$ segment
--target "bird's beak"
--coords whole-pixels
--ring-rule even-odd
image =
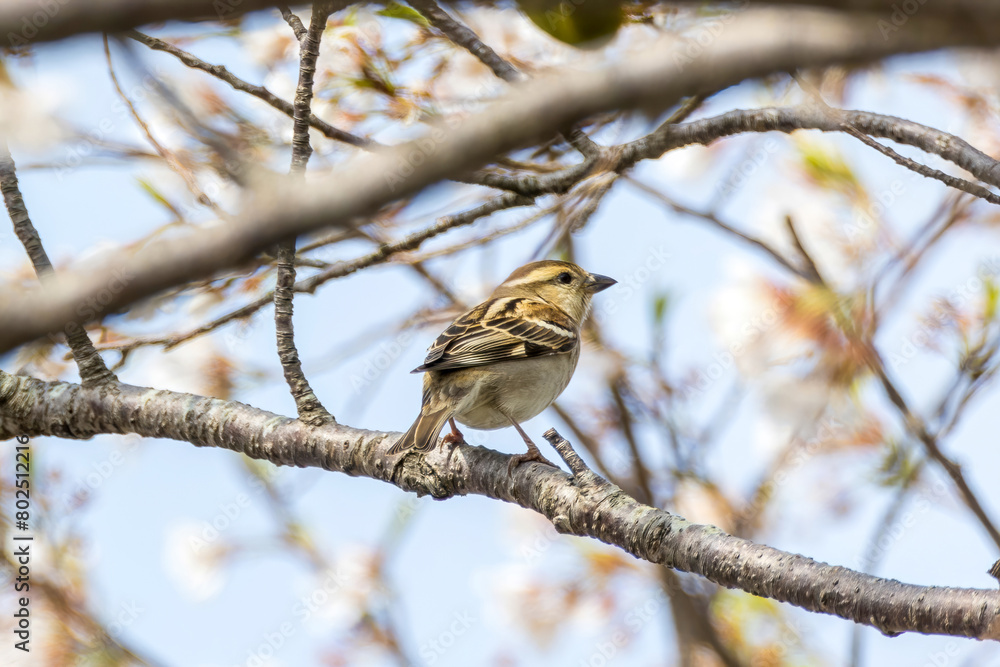
[[[585,287],[589,293],[594,294],[604,290],[616,284],[617,281],[609,277],[598,274],[590,274],[585,282]]]

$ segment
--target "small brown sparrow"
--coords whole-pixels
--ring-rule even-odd
[[[486,301],[456,319],[432,344],[423,364],[411,372],[424,373],[422,411],[405,435],[388,451],[391,456],[407,450],[428,451],[435,446],[445,422],[449,422],[452,432],[444,438],[447,444],[465,441],[454,420],[478,430],[493,430],[513,425],[528,446],[528,452],[510,459],[509,474],[523,461],[548,462],[519,424],[538,415],[562,393],[573,375],[580,353],[580,328],[591,308],[591,296],[617,283],[609,277],[588,273],[573,263],[547,260],[526,264],[512,273]]]

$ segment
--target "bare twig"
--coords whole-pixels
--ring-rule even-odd
[[[336,421],[319,400],[304,375],[294,339],[293,314],[293,297],[295,278],[295,238],[278,243],[276,268],[277,276],[274,296],[277,349],[284,376],[295,402],[300,419],[314,426],[321,426]],[[312,150],[309,137],[309,120],[315,74],[322,35],[327,23],[329,8],[318,2],[313,4],[308,32],[300,39],[300,56],[299,77],[294,106],[294,122],[290,174],[303,179]]]
[[[917,267],[944,235],[967,216],[969,205],[976,199],[963,193],[955,192],[949,199],[920,229],[910,241],[906,250],[900,251],[894,259],[889,261],[871,280],[869,305],[873,327],[891,311],[902,296],[909,283],[907,279],[913,276]],[[888,288],[884,297],[878,298],[880,288],[883,280],[896,262],[901,262],[902,266],[899,274]],[[935,222],[941,215],[945,216],[942,223],[935,226]]]
[[[626,175],[624,178],[639,189],[657,199],[676,212],[703,220],[712,224],[729,234],[757,248],[770,256],[782,266],[798,276],[808,280],[810,276],[808,272],[794,265],[778,251],[764,241],[745,233],[726,223],[713,214],[699,211],[682,205],[674,201],[655,188],[644,183],[631,176]]]
[[[300,42],[307,36],[307,30],[298,16],[294,14],[288,6],[283,5],[279,5],[278,8],[281,15],[291,28],[297,40]]]
[[[408,0],[410,4],[428,19],[430,23],[455,44],[465,49],[493,71],[497,77],[509,83],[515,83],[525,80],[525,75],[487,45],[465,24],[449,15],[435,0]],[[602,148],[596,144],[577,126],[563,133],[565,140],[587,158],[594,158],[601,154]]]
[[[618,417],[620,426],[633,458],[633,466],[637,483],[641,491],[641,496],[646,503],[655,506],[659,505],[653,492],[650,479],[651,475],[643,459],[637,439],[633,431],[633,419],[624,398],[622,390],[625,380],[620,376],[609,381],[609,390],[613,399]]]
[[[871,347],[870,366],[878,378],[891,402],[896,406],[904,420],[907,430],[921,442],[929,456],[939,464],[951,478],[964,501],[982,525],[993,542],[1000,548],[1000,533],[966,480],[960,466],[944,454],[939,445],[937,437],[929,432],[924,423],[910,408],[888,375],[883,363],[875,350]]]
[[[176,57],[186,66],[206,72],[231,86],[235,90],[246,93],[261,100],[289,116],[294,116],[294,105],[276,96],[264,87],[249,83],[235,76],[224,66],[210,64],[167,42],[134,30],[123,33],[128,37],[141,43],[152,49],[166,52]],[[309,123],[328,138],[365,149],[371,149],[380,145],[376,142],[367,138],[360,137],[339,129],[320,119],[314,114],[310,114]]]
[[[118,95],[128,108],[133,118],[157,153],[164,161],[172,171],[179,175],[198,202],[210,208],[216,215],[223,217],[224,213],[216,203],[212,201],[200,186],[191,170],[182,165],[173,153],[167,149],[155,138],[149,126],[140,115],[133,102],[125,93],[121,86],[114,67],[110,50],[108,37],[105,33],[103,37],[104,50],[110,76],[115,89]]]
[[[40,236],[31,221],[19,187],[15,164],[5,141],[0,143],[0,186],[8,213],[16,235],[23,245],[40,281],[44,283],[54,274],[54,269],[44,249]],[[117,377],[110,371],[97,351],[85,329],[78,324],[72,323],[65,328],[66,339],[78,367],[83,387],[109,384],[117,382]]]
[[[708,95],[699,93],[686,98],[673,113],[668,116],[647,138],[660,134],[664,134],[670,131],[671,126],[675,125],[682,122],[690,116],[707,99]]]
[[[488,67],[499,78],[510,83],[516,83],[524,79],[524,75],[515,67],[482,41],[475,32],[462,22],[454,18],[433,0],[410,0],[409,4],[422,14],[433,26],[455,44],[465,49]]]
[[[580,477],[588,473],[592,476],[597,477],[575,451],[570,443],[557,432],[554,428],[551,428],[542,435],[552,446],[570,469],[571,473],[575,476]]]
[[[575,440],[579,441],[591,458],[593,458],[599,474],[607,478],[611,479],[612,475],[606,464],[603,460],[600,450],[600,445],[596,439],[591,437],[589,433],[585,432],[579,424],[577,419],[558,402],[554,402],[551,407],[562,420],[571,430]]]
[[[949,186],[983,199],[995,205],[1000,205],[1000,197],[984,187],[960,178],[955,177],[917,162],[898,153],[892,149],[876,141],[853,126],[845,124],[844,131],[850,134],[877,151],[889,157],[902,166],[926,177],[936,179]]]
[[[655,132],[621,146],[619,169],[627,168],[639,160],[654,158],[669,150],[693,144],[707,145],[723,137],[746,133],[775,131],[789,133],[803,129],[811,129],[826,132],[846,132],[845,124],[869,136],[887,138],[899,143],[910,145],[949,161],[966,170],[987,184],[1000,187],[1000,163],[957,136],[901,118],[862,111],[823,108],[816,105],[805,105],[732,111],[713,117],[669,126],[659,133]]]
[[[338,262],[325,271],[295,283],[293,291],[301,293],[314,293],[319,286],[331,280],[344,277],[366,268],[386,262],[401,253],[416,249],[425,241],[451,229],[472,224],[478,219],[504,209],[532,204],[533,200],[514,193],[504,193],[479,206],[461,213],[440,218],[434,225],[394,242],[383,244],[375,251],[351,261]],[[99,349],[128,351],[144,346],[163,345],[167,350],[236,320],[245,319],[273,301],[274,292],[268,292],[252,302],[187,332],[165,336],[137,337],[125,342],[100,344]]]
[[[805,248],[797,231],[793,219],[790,215],[785,215],[785,224],[794,245],[800,256],[805,263],[807,271],[812,281],[818,284],[826,284],[819,270],[817,265],[809,253]]]

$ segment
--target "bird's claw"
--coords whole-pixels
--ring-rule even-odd
[[[558,468],[556,465],[544,457],[538,449],[530,450],[526,453],[512,456],[508,464],[508,477],[512,477],[515,469],[521,464],[534,461]]]
[[[454,447],[454,446],[467,444],[462,434],[460,433],[449,433],[443,436],[443,444]]]

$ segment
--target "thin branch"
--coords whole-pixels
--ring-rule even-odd
[[[805,248],[795,226],[793,219],[790,215],[786,215],[784,222],[795,247],[801,257],[805,263],[807,272],[810,276],[812,281],[821,285],[825,285],[825,281],[810,253]]]
[[[143,120],[131,99],[127,96],[121,86],[114,67],[111,55],[108,36],[104,34],[103,39],[104,50],[110,76],[114,87],[119,97],[127,106],[133,118],[157,153],[164,161],[172,171],[179,175],[198,202],[208,207],[217,215],[221,217],[225,214],[219,207],[201,188],[191,171],[183,166],[173,153],[168,150],[156,139],[147,123]]]
[[[961,466],[946,456],[940,448],[937,437],[929,432],[922,419],[912,411],[890,378],[877,352],[872,347],[869,365],[878,378],[891,402],[895,405],[903,418],[906,429],[923,445],[928,455],[942,467],[952,480],[966,504],[977,518],[993,542],[1000,548],[1000,533],[966,480]]]
[[[894,160],[898,164],[923,176],[938,180],[947,185],[985,200],[996,205],[1000,205],[1000,197],[984,187],[966,180],[952,176],[938,170],[919,163],[898,153],[892,149],[876,141],[852,126],[846,124],[844,130],[870,147]]]
[[[409,4],[419,11],[430,23],[455,44],[465,49],[488,67],[499,78],[512,84],[525,80],[526,76],[510,63],[482,41],[474,31],[459,20],[452,17],[434,0],[408,0]],[[601,155],[602,149],[576,126],[563,133],[567,142],[588,159]]]
[[[300,18],[292,12],[288,6],[283,5],[279,5],[278,8],[281,15],[291,28],[297,40],[300,42],[306,37],[307,31]]]
[[[38,232],[32,223],[19,188],[15,165],[6,142],[2,141],[0,145],[0,189],[16,235],[23,245],[39,279],[43,284],[48,282],[54,274],[54,269],[44,248]],[[97,351],[85,329],[77,324],[71,324],[64,329],[66,339],[77,365],[83,386],[97,386],[111,384],[117,382],[117,377],[110,371]]]
[[[230,401],[126,385],[113,392],[66,383],[50,383],[0,372],[0,440],[22,435],[88,438],[101,433],[128,433],[186,441],[196,445],[220,447],[280,465],[308,466],[386,481],[402,489],[441,498],[473,494],[513,503],[543,514],[560,533],[597,538],[639,558],[704,577],[717,584],[872,626],[889,635],[911,631],[1000,641],[1000,591],[905,584],[822,563],[725,534],[719,528],[695,524],[659,509],[642,504],[589,470],[574,476],[547,466],[522,466],[507,478],[508,456],[483,447],[457,445],[450,457],[443,447],[425,456],[411,452],[394,463],[385,457],[400,433],[362,430],[336,424],[316,430],[303,422]]]
[[[655,137],[667,134],[671,131],[671,127],[682,122],[690,116],[707,99],[708,95],[700,93],[691,96],[684,100],[674,112],[669,116],[652,132],[643,139],[650,142],[655,141]]]
[[[296,272],[295,265],[295,238],[278,243],[276,268],[277,276],[274,297],[277,349],[284,377],[294,399],[300,419],[313,426],[320,426],[335,422],[334,418],[321,403],[304,375],[294,339],[293,314],[293,296]],[[312,151],[309,135],[309,120],[316,67],[322,37],[330,11],[323,3],[313,3],[309,29],[300,41],[300,57],[299,76],[294,107],[294,120],[290,174],[302,181]]]
[[[555,204],[536,210],[518,222],[495,230],[481,236],[474,236],[466,240],[445,247],[427,251],[414,256],[411,262],[424,262],[438,257],[449,256],[470,248],[483,246],[497,239],[522,230],[557,212],[561,206],[561,197]]]
[[[680,204],[671,199],[655,188],[631,176],[624,176],[625,180],[644,192],[652,196],[676,212],[703,220],[712,224],[725,232],[762,251],[791,272],[805,279],[809,279],[809,273],[794,265],[778,251],[764,241],[745,233],[726,223],[713,214],[695,210]]]
[[[483,63],[499,78],[510,83],[518,83],[526,78],[521,72],[489,46],[485,44],[473,30],[459,20],[454,18],[433,0],[409,0],[409,4],[427,19],[438,30],[453,43],[465,49]]]
[[[886,263],[872,279],[871,295],[869,305],[873,328],[892,310],[902,297],[908,284],[908,279],[914,277],[916,269],[945,234],[965,218],[970,204],[975,200],[970,196],[955,192],[950,202],[943,205],[918,231],[910,241],[907,248],[901,251],[891,260]],[[894,264],[902,262],[902,267],[898,276],[888,288],[888,293],[879,299],[879,288]],[[935,220],[944,213],[946,216],[941,224],[935,227]]]
[[[314,293],[319,286],[331,280],[344,277],[369,267],[384,263],[401,253],[416,249],[425,241],[449,230],[472,224],[480,218],[508,208],[531,205],[533,200],[514,193],[504,193],[468,211],[440,218],[435,224],[394,242],[382,244],[377,250],[351,261],[337,262],[327,270],[295,283],[293,291],[301,293]],[[212,331],[233,321],[247,318],[273,301],[273,290],[239,308],[185,333],[166,336],[137,337],[125,342],[99,344],[100,349],[128,351],[144,346],[161,345],[168,349]]]
[[[578,420],[565,409],[558,402],[554,402],[551,407],[565,424],[569,427],[573,434],[574,439],[580,442],[586,451],[595,462],[598,472],[606,477],[611,478],[612,475],[602,457],[599,443],[586,432],[582,428],[579,424]]]
[[[612,396],[621,429],[633,458],[633,466],[636,472],[635,477],[641,493],[638,497],[647,504],[657,506],[656,498],[653,492],[650,479],[651,475],[643,460],[639,446],[633,430],[633,418],[626,404],[622,391],[625,381],[622,376],[609,380],[609,390]]]
[[[203,71],[217,78],[238,91],[246,93],[261,100],[290,117],[294,117],[294,105],[270,92],[267,88],[247,82],[229,72],[225,66],[207,63],[188,52],[167,42],[137,31],[127,31],[125,35],[155,50],[159,50],[175,56],[186,66]],[[452,178],[459,182],[508,190],[531,196],[542,193],[534,176],[515,177],[491,174],[487,172],[476,172],[465,176],[458,174]],[[339,129],[322,120],[314,114],[309,114],[310,125],[324,134],[327,138],[349,144],[367,151],[387,147],[372,139],[361,137]],[[594,160],[587,160],[583,164],[565,169],[561,187],[566,189],[576,182],[581,174],[589,172]],[[546,183],[546,188],[555,191],[561,186],[554,179]]]
[[[262,86],[249,83],[232,74],[225,66],[210,64],[167,42],[134,30],[124,32],[125,36],[141,43],[152,49],[168,53],[176,57],[186,66],[206,72],[231,86],[235,90],[246,93],[261,100],[290,117],[294,117],[294,105],[278,97]],[[378,147],[379,143],[339,129],[320,119],[314,114],[310,114],[309,123],[328,138],[368,150]]]

